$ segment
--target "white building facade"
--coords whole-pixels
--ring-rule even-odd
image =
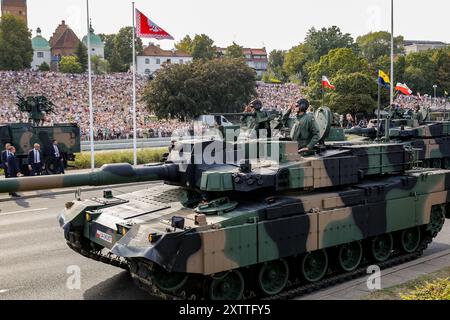
[[[100,37],[94,33],[94,30],[91,25],[90,30],[90,44],[91,48],[90,55],[93,56],[98,56],[103,59],[104,59],[104,50],[105,46]],[[88,43],[87,42],[87,36],[88,35],[84,36],[82,40],[83,44],[87,47]]]
[[[157,46],[153,44],[149,44],[143,51],[142,55],[137,56],[137,65],[136,70],[137,74],[142,75],[151,75],[162,67],[166,63],[179,64],[183,64],[187,63],[192,62],[193,58],[190,55],[180,51],[174,50],[164,50]]]
[[[41,30],[39,27],[37,30],[37,36],[32,39],[33,57],[32,61],[31,66],[33,70],[37,70],[45,62],[49,67],[51,63],[51,49],[49,43],[46,39],[41,36]]]

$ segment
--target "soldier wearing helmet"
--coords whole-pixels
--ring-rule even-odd
[[[251,101],[249,105],[245,109],[244,113],[249,113],[249,115],[243,116],[241,120],[242,125],[247,128],[256,130],[257,135],[258,139],[260,135],[260,130],[267,130],[267,136],[270,137],[270,119],[269,115],[265,112],[261,110],[263,106],[261,100],[257,99]]]
[[[302,99],[297,102],[295,106],[296,118],[294,125],[291,131],[291,139],[298,142],[299,153],[312,154],[315,152],[313,150],[315,145],[319,142],[320,138],[320,133],[319,128],[316,122],[312,113],[307,113],[310,106],[309,101],[305,99]]]

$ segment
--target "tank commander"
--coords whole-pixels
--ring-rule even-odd
[[[259,137],[260,130],[267,130],[267,136],[270,136],[270,119],[269,115],[265,112],[261,111],[263,106],[261,101],[259,99],[255,99],[245,108],[244,113],[249,113],[249,115],[244,116],[241,118],[241,122],[242,126],[256,130],[257,135],[258,139]]]
[[[296,115],[296,119],[293,127],[291,131],[291,139],[294,141],[298,141],[299,153],[305,153],[303,154],[308,155],[315,154],[313,150],[315,145],[319,142],[320,136],[320,131],[313,114],[307,112],[309,106],[309,101],[305,99],[300,99],[302,100],[297,101],[295,108]]]

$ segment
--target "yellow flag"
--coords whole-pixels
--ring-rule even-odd
[[[381,70],[379,70],[379,77],[384,83],[385,84],[390,84],[390,79],[388,75]]]

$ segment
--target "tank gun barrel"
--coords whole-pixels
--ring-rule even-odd
[[[129,164],[108,164],[93,172],[64,175],[13,178],[5,179],[0,181],[0,193],[23,191],[28,191],[50,189],[71,187],[88,186],[96,186],[122,184],[129,183],[164,180],[171,181],[177,181],[178,175],[178,166],[174,164],[165,164],[142,167],[134,167]]]

